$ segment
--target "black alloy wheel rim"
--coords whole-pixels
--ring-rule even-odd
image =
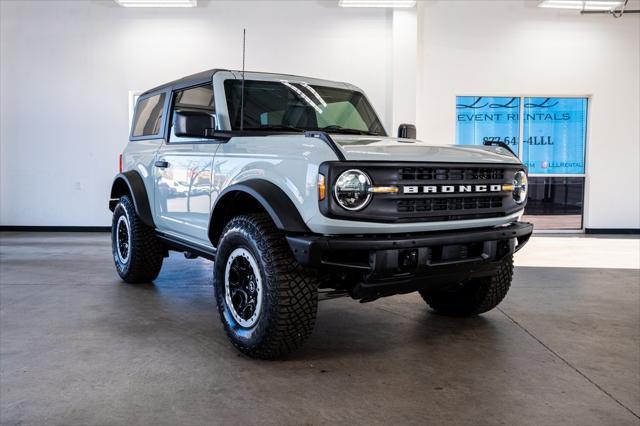
[[[258,268],[255,260],[249,251],[243,248],[240,248],[233,251],[229,257],[226,267],[225,274],[225,298],[228,306],[235,320],[243,327],[251,327],[256,323],[261,307],[261,296],[262,286]]]

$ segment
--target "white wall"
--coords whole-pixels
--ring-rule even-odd
[[[640,16],[580,16],[577,12],[537,9],[537,1],[432,0],[419,2],[418,10],[396,11],[385,9],[337,8],[337,0],[317,1],[200,1],[198,9],[125,9],[108,0],[66,1],[0,1],[0,225],[63,225],[76,226],[109,225],[110,215],[106,208],[109,187],[117,166],[117,156],[127,142],[127,91],[145,89],[187,74],[214,67],[240,68],[242,27],[248,29],[247,69],[291,73],[354,82],[367,92],[391,134],[399,122],[411,122],[415,115],[419,137],[435,144],[455,142],[455,96],[461,94],[496,95],[591,96],[587,160],[588,169],[585,224],[589,228],[640,228]]]
[[[388,129],[390,135],[396,135],[398,126],[403,123],[416,124],[416,109],[417,59],[418,55],[417,44],[417,17],[415,8],[409,9],[397,9],[393,10],[392,27],[393,34],[392,59],[392,126]]]
[[[91,1],[0,1],[0,114],[0,225],[21,225],[105,226],[111,222],[107,202],[111,181],[117,170],[117,157],[126,144],[128,135],[128,91],[148,88],[188,74],[215,67],[237,68],[241,66],[242,28],[247,28],[247,69],[298,74],[351,82],[365,89],[388,128],[392,118],[391,107],[391,11],[383,9],[339,9],[336,1],[200,1],[197,9],[129,9],[118,6],[111,0]]]
[[[640,15],[626,15],[619,19],[601,15],[580,15],[574,11],[562,11],[537,8],[537,1],[459,1],[420,1],[418,9],[419,35],[419,68],[417,125],[419,137],[434,143],[455,143],[455,95],[571,95],[591,97],[587,146],[587,176],[585,228],[640,228]]]

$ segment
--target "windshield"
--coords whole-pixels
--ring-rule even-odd
[[[284,80],[278,82],[268,81],[246,80],[244,84],[244,113],[243,130],[283,131],[320,130],[333,133],[372,135],[386,136],[385,130],[373,109],[362,93],[356,91],[331,87],[312,85],[302,82],[291,82]],[[225,89],[229,114],[232,130],[240,130],[242,85],[242,80],[225,80]]]

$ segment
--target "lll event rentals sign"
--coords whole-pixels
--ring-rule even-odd
[[[583,174],[584,169],[587,105],[587,98],[475,97],[457,97],[456,108],[456,144],[474,144],[479,145],[488,140],[504,142],[519,156],[528,167],[531,174]],[[523,124],[523,135],[522,152],[519,152],[520,124]],[[520,102],[523,102],[523,117],[520,117]]]

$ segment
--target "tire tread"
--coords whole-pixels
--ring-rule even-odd
[[[230,220],[222,232],[222,241],[227,233],[235,229],[242,229],[257,243],[265,270],[264,274],[275,292],[266,292],[266,297],[270,298],[270,320],[269,329],[261,343],[254,347],[249,347],[238,341],[224,320],[225,330],[233,345],[240,351],[252,357],[263,359],[272,359],[279,358],[298,349],[313,331],[317,310],[317,282],[314,276],[304,269],[294,258],[282,232],[277,229],[268,214],[259,213],[238,216]],[[221,303],[220,296],[217,303]]]
[[[129,223],[131,235],[131,246],[130,251],[131,255],[129,267],[122,271],[118,267],[118,272],[124,281],[130,283],[142,283],[149,282],[157,278],[161,269],[164,257],[164,252],[162,244],[155,235],[154,229],[143,223],[136,213],[134,205],[129,196],[123,196],[114,210],[115,213],[119,207],[125,209],[129,218]],[[114,219],[111,233],[115,235],[117,217],[114,213]],[[116,256],[115,239],[114,237],[113,242],[114,257]]]

